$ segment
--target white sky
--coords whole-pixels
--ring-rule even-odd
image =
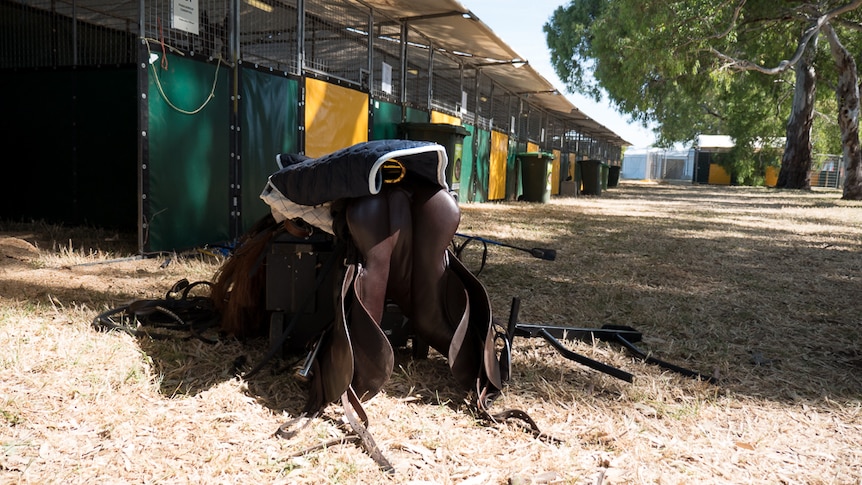
[[[633,148],[643,148],[649,146],[656,140],[652,132],[629,120],[627,116],[620,114],[610,107],[606,99],[598,103],[581,95],[566,92],[564,84],[555,73],[550,63],[550,56],[542,28],[557,7],[566,4],[569,0],[458,0],[461,4],[471,11],[521,56],[527,60],[532,67],[565,95],[577,107],[593,119],[617,133],[624,139],[633,144]]]

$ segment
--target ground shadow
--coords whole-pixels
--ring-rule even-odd
[[[823,223],[803,210],[792,225],[772,226],[767,215],[750,220],[740,217],[712,218],[708,224],[698,218],[675,215],[675,205],[666,216],[652,214],[648,217],[585,211],[572,218],[572,210],[547,207],[541,223],[559,235],[543,244],[557,249],[557,261],[550,263],[524,257],[490,257],[480,278],[498,302],[516,295],[523,298],[524,317],[529,322],[596,328],[606,324],[633,326],[648,338],[642,348],[672,363],[721,378],[718,386],[735,393],[786,403],[818,399],[854,400],[862,396],[862,354],[858,346],[862,333],[856,317],[862,310],[862,301],[841,296],[862,292],[862,239],[854,222],[839,230],[800,229],[804,225]],[[818,193],[798,204],[780,200],[781,192],[765,190],[761,193],[650,187],[625,191],[616,197],[666,198],[694,206],[687,209],[695,213],[707,204],[743,206],[752,213],[807,207],[838,207],[834,198],[821,200]],[[529,247],[537,243],[513,238],[512,244]],[[764,193],[774,198],[766,202],[757,202]]]

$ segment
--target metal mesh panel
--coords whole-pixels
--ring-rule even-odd
[[[134,40],[137,36],[138,12],[136,3],[120,3],[101,0],[86,2],[73,2],[58,0],[21,1],[13,0],[0,3],[0,40],[0,68],[22,68],[76,66],[90,66],[133,63],[136,57]]]
[[[305,35],[305,68],[320,73],[364,85],[368,74],[368,25],[370,12],[342,2],[317,0],[306,2]]]
[[[588,138],[584,135],[578,132],[574,132],[571,147],[569,151],[576,154],[576,159],[581,159],[585,157],[589,157],[589,143]]]
[[[497,89],[492,100],[492,115],[494,127],[507,133],[512,133],[513,130],[512,121],[513,116],[517,117],[517,99],[512,95]]]
[[[229,29],[231,24],[229,0],[199,0],[199,19],[197,24],[185,24],[174,17],[171,0],[146,0],[144,7],[143,37],[147,38],[151,51],[156,52],[163,48],[215,58],[229,59]]]
[[[474,125],[476,124],[476,76],[479,75],[477,69],[464,69],[464,72],[462,85],[467,96],[466,98],[467,104],[464,108],[464,122]],[[458,95],[458,103],[461,104],[461,97]]]
[[[492,97],[494,89],[493,82],[486,76],[481,76],[480,79],[478,97],[474,95],[468,104],[468,109],[474,116],[473,124],[482,128],[489,130],[496,125],[496,120],[493,119],[494,114],[492,110],[492,106],[493,102]]]
[[[240,54],[240,59],[244,62],[266,67],[296,75],[300,74],[297,36],[298,14],[295,0],[285,0],[277,2],[266,3],[258,1],[240,3]]]
[[[547,147],[553,149],[562,149],[563,147],[564,138],[566,131],[566,123],[558,118],[551,116],[548,120],[546,127],[546,137],[545,142]]]
[[[528,105],[527,130],[526,136],[529,140],[540,143],[542,142],[543,126],[545,114],[541,111],[533,107]]]
[[[398,24],[383,23],[380,19],[375,18],[375,22],[381,22],[380,24],[375,24],[374,31],[374,41],[373,54],[374,58],[372,95],[376,98],[380,98],[395,102],[400,101],[401,55],[401,30]],[[384,69],[388,70],[384,76]],[[384,68],[384,64],[389,67]]]
[[[608,143],[603,140],[597,142],[597,150],[598,158],[604,161],[606,161],[609,157]]]
[[[472,125],[476,125],[476,79],[478,74],[476,69],[465,69],[463,73],[463,89],[466,94],[466,103],[465,110],[466,112],[463,117],[465,122]],[[460,104],[460,94],[458,98]]]
[[[583,156],[585,156],[592,159],[596,157],[596,145],[593,139],[583,134],[579,142],[579,153]]]
[[[461,115],[462,103],[461,66],[457,62],[443,53],[438,51],[433,57],[432,76],[432,108],[438,110],[457,116]]]
[[[563,151],[569,153],[577,155],[578,153],[580,135],[577,131],[573,130],[567,130],[563,136]]]
[[[406,87],[406,101],[415,107],[428,108],[428,98],[429,74],[428,70],[429,62],[429,47],[426,41],[419,36],[408,32],[407,58]]]

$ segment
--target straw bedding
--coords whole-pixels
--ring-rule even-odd
[[[413,362],[407,349],[398,353],[394,378],[366,406],[375,440],[396,469],[394,476],[383,475],[364,451],[344,438],[340,406],[333,406],[288,441],[272,433],[302,408],[305,393],[286,359],[247,382],[235,374],[265,353],[266,342],[154,340],[94,331],[89,325],[96,313],[133,298],[158,297],[179,278],[209,279],[222,261],[218,256],[199,253],[137,259],[127,237],[89,228],[71,229],[39,224],[0,224],[0,479],[2,483],[668,483],[859,483],[862,465],[862,329],[862,203],[842,201],[837,191],[796,192],[753,188],[624,183],[596,198],[554,198],[550,204],[504,203],[463,205],[460,232],[526,247],[554,248],[557,261],[538,260],[528,253],[492,245],[480,277],[491,296],[495,314],[505,322],[513,296],[521,299],[520,322],[589,327],[611,324],[632,326],[645,335],[641,347],[662,359],[721,379],[718,385],[695,381],[638,361],[617,346],[602,342],[572,342],[571,350],[636,374],[632,385],[565,359],[538,339],[515,338],[512,382],[493,407],[525,409],[557,443],[537,439],[514,422],[488,426],[471,413],[440,355]],[[480,246],[470,244],[462,259],[478,268]]]

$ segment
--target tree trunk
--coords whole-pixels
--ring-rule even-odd
[[[786,129],[786,143],[776,187],[792,189],[810,189],[810,172],[812,161],[812,153],[811,134],[814,116],[814,104],[816,88],[816,77],[813,61],[816,52],[817,40],[816,36],[809,41],[804,54],[795,67],[795,84],[792,108]]]
[[[838,120],[841,133],[845,173],[845,178],[842,198],[849,200],[862,200],[862,151],[860,151],[859,126],[859,111],[860,105],[858,79],[856,64],[852,56],[842,44],[830,24],[825,24],[823,30],[830,42],[830,49],[839,74],[836,92],[838,103]]]

